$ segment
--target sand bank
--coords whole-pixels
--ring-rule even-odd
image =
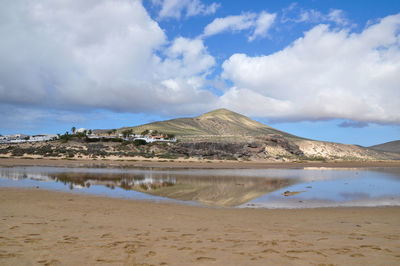
[[[339,208],[288,210],[244,209],[220,209],[124,200],[54,192],[36,189],[18,189],[0,188],[0,265],[296,265],[325,264],[354,265],[400,265],[400,207],[383,208]]]
[[[304,162],[280,162],[258,161],[207,161],[191,160],[178,161],[156,160],[110,160],[78,159],[74,160],[60,159],[31,159],[9,158],[0,158],[0,167],[19,166],[49,166],[82,167],[102,167],[129,168],[142,167],[146,168],[150,167],[167,168],[192,168],[215,169],[257,169],[280,168],[289,169],[293,168],[316,167],[339,168],[355,168],[378,167],[400,167],[400,161],[338,161],[322,162],[318,161]]]

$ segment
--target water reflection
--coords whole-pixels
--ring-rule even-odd
[[[367,206],[400,205],[400,168],[350,169],[325,169],[321,168],[299,169],[275,169],[231,170],[217,169],[213,170],[191,169],[174,170],[170,169],[104,169],[82,168],[42,167],[11,167],[9,168],[0,168],[0,186],[38,186],[50,189],[68,190],[97,194],[138,199],[176,200],[180,202],[195,202],[212,206],[227,206],[281,208],[294,208],[336,206]],[[303,193],[292,193],[300,190]]]
[[[38,181],[53,182],[59,182],[72,189],[90,188],[92,186],[103,186],[111,189],[120,188],[126,190],[131,190],[182,201],[195,201],[204,204],[214,206],[237,206],[243,204],[270,192],[289,186],[298,182],[298,180],[289,178],[268,178],[237,176],[215,175],[204,176],[197,174],[190,176],[186,170],[182,171],[137,171],[137,173],[131,171],[114,173],[109,171],[101,172],[90,169],[81,169],[82,172],[72,171],[67,168],[62,168],[63,172],[58,168],[30,168],[6,168],[0,169],[0,177],[16,180],[29,179]]]

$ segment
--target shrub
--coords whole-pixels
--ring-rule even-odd
[[[137,139],[135,141],[134,139],[134,144],[137,146],[146,145],[147,143],[145,140]]]
[[[12,152],[12,156],[23,156],[25,153],[24,149],[17,147],[15,147]]]

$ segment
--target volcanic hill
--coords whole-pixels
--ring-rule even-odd
[[[151,123],[133,127],[125,127],[118,130],[121,131],[128,129],[132,129],[134,133],[139,134],[145,130],[156,130],[164,133],[173,134],[178,137],[181,141],[185,141],[224,140],[230,141],[234,140],[241,141],[249,137],[263,136],[267,135],[276,134],[292,139],[301,139],[298,137],[278,130],[253,120],[245,116],[226,109],[218,109],[196,117],[180,118],[164,121]]]
[[[286,160],[301,159],[324,160],[328,159],[351,160],[370,160],[393,159],[400,159],[400,155],[393,153],[375,150],[356,145],[351,145],[329,142],[311,140],[299,137],[273,128],[253,120],[245,116],[226,109],[218,109],[196,117],[180,118],[165,121],[155,122],[133,127],[125,127],[117,130],[120,132],[127,129],[132,129],[133,133],[138,134],[146,130],[151,130],[169,134],[174,134],[177,138],[179,142],[171,148],[172,152],[189,156],[196,156],[208,158],[239,158],[262,159],[281,159]]]

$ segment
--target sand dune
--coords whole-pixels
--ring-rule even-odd
[[[0,265],[278,265],[324,265],[328,264],[351,265],[400,265],[400,208],[353,208],[290,210],[281,210],[208,208],[114,199],[53,192],[36,189],[16,189],[0,188]]]

